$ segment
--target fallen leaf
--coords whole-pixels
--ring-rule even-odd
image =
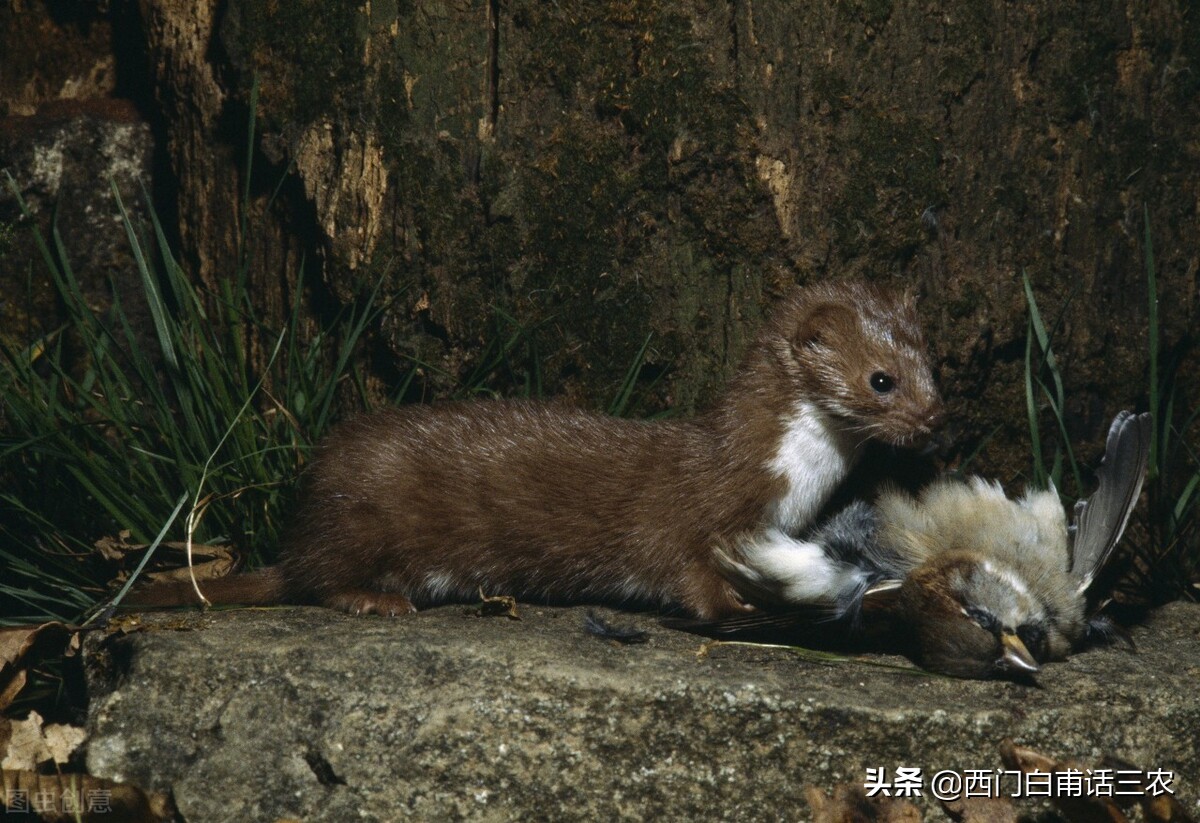
[[[140,614],[136,613],[122,614],[117,613],[105,623],[103,630],[106,636],[117,635],[125,635],[146,630],[146,626],[143,622]]]
[[[814,823],[867,823],[874,821],[881,823],[921,823],[922,817],[918,808],[906,800],[885,796],[867,797],[863,787],[857,784],[841,784],[835,788],[832,797],[828,797],[819,789],[812,787],[805,790],[805,796],[813,812],[812,819]]]
[[[15,814],[33,813],[44,823],[96,823],[118,821],[125,823],[156,823],[174,818],[175,811],[169,798],[164,794],[145,792],[135,786],[100,779],[88,775],[70,774],[43,775],[29,770],[0,770],[0,807]]]
[[[1128,823],[1128,818],[1110,798],[1087,795],[1075,796],[1058,796],[1050,797],[1053,804],[1070,823]],[[1006,738],[999,746],[1001,758],[1007,768],[1028,774],[1032,772],[1051,773],[1073,770],[1085,773],[1088,768],[1079,762],[1052,759],[1032,749],[1016,746],[1012,740]]]
[[[8,724],[8,734],[0,753],[0,769],[13,770],[33,770],[43,763],[52,762],[59,765],[66,764],[75,750],[85,739],[86,733],[83,728],[59,724],[43,725],[45,720],[35,711],[31,711],[25,720],[10,720]]]
[[[47,656],[61,656],[72,633],[69,627],[59,622],[50,622],[34,626],[19,626],[0,629],[0,712],[11,705],[27,681],[27,668]]]
[[[160,544],[146,570],[140,575],[139,580],[147,583],[171,582],[191,579],[187,563],[187,543],[183,541],[170,541]],[[234,547],[225,545],[192,544],[192,567],[198,580],[214,579],[226,576],[236,570],[239,565],[240,555]],[[123,584],[150,545],[128,543],[129,533],[124,531],[117,537],[104,537],[94,542],[94,549],[103,559],[118,567],[113,584]]]
[[[1195,823],[1195,820],[1173,794],[1166,792],[1157,795],[1151,792],[1147,780],[1142,780],[1142,796],[1135,798],[1142,809],[1144,818],[1147,823]],[[1129,762],[1111,755],[1107,755],[1101,759],[1101,766],[1120,770],[1145,772]]]
[[[82,744],[86,738],[86,731],[83,727],[64,724],[51,724],[43,726],[42,730],[45,749],[54,763],[61,765],[68,763],[72,755]]]
[[[1195,823],[1195,818],[1187,812],[1183,805],[1172,794],[1163,794],[1156,797],[1144,797],[1141,802],[1145,819],[1149,823]]]
[[[27,672],[22,669],[14,671],[5,684],[0,688],[0,712],[12,704],[27,682]]]
[[[121,561],[130,550],[136,548],[127,542],[131,534],[129,530],[122,530],[116,538],[108,536],[102,537],[94,542],[94,549],[106,560],[112,562]]]
[[[10,724],[10,736],[5,750],[0,753],[0,769],[9,770],[31,770],[37,767],[42,749],[42,738],[41,734],[42,718],[36,711],[31,711],[26,720],[12,720]]]
[[[480,604],[472,610],[475,615],[481,617],[506,616],[514,620],[521,620],[517,609],[517,602],[515,598],[507,595],[495,596],[485,596],[481,587],[479,591]]]
[[[151,572],[144,572],[139,578],[145,585],[172,582],[180,582],[191,581],[192,577],[200,581],[222,578],[232,574],[238,567],[237,561],[231,556],[219,556],[206,560],[201,560],[194,554],[193,564],[190,568],[185,564],[174,568]]]
[[[1195,819],[1171,793],[1163,791],[1157,794],[1152,791],[1147,773],[1128,762],[1110,755],[1101,759],[1097,767],[1120,775],[1121,772],[1142,774],[1140,795],[1135,792],[1111,797],[1081,796],[1060,796],[1051,798],[1056,808],[1069,823],[1126,823],[1129,819],[1124,810],[1140,804],[1143,819],[1149,823],[1195,823]],[[1027,774],[1031,772],[1052,773],[1073,770],[1085,775],[1095,770],[1077,761],[1053,759],[1033,749],[1017,746],[1011,739],[1004,739],[999,746],[1002,760],[1007,768],[1021,771]]]
[[[1005,797],[961,797],[956,800],[941,800],[941,806],[955,823],[1017,823],[1020,816],[1009,798]]]

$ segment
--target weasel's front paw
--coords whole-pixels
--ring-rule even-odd
[[[335,594],[325,599],[324,606],[356,615],[378,614],[393,617],[417,612],[416,608],[408,598],[399,593],[367,591],[347,591]]]

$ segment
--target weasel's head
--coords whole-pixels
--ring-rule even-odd
[[[802,289],[778,311],[771,325],[772,351],[803,397],[846,424],[847,428],[893,445],[910,445],[928,439],[943,417],[943,402],[935,383],[913,296],[890,292],[860,281],[819,284]]]

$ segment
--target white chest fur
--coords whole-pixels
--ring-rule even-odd
[[[845,478],[858,456],[858,441],[810,403],[799,403],[785,425],[785,431],[776,453],[769,463],[769,468],[786,481],[786,492],[767,513],[768,525],[788,534],[794,534],[808,526],[840,482]]]
[[[751,601],[789,604],[837,604],[864,585],[865,572],[828,557],[822,546],[795,537],[809,526],[838,484],[845,478],[858,456],[858,440],[809,403],[800,403],[785,424],[785,433],[767,467],[786,482],[786,492],[768,509],[762,529],[746,535],[728,552],[719,546],[714,553],[727,579]]]

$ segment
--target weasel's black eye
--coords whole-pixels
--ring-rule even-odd
[[[872,374],[869,379],[870,385],[875,392],[881,394],[885,394],[891,392],[894,387],[894,381],[891,376],[881,371]]]

